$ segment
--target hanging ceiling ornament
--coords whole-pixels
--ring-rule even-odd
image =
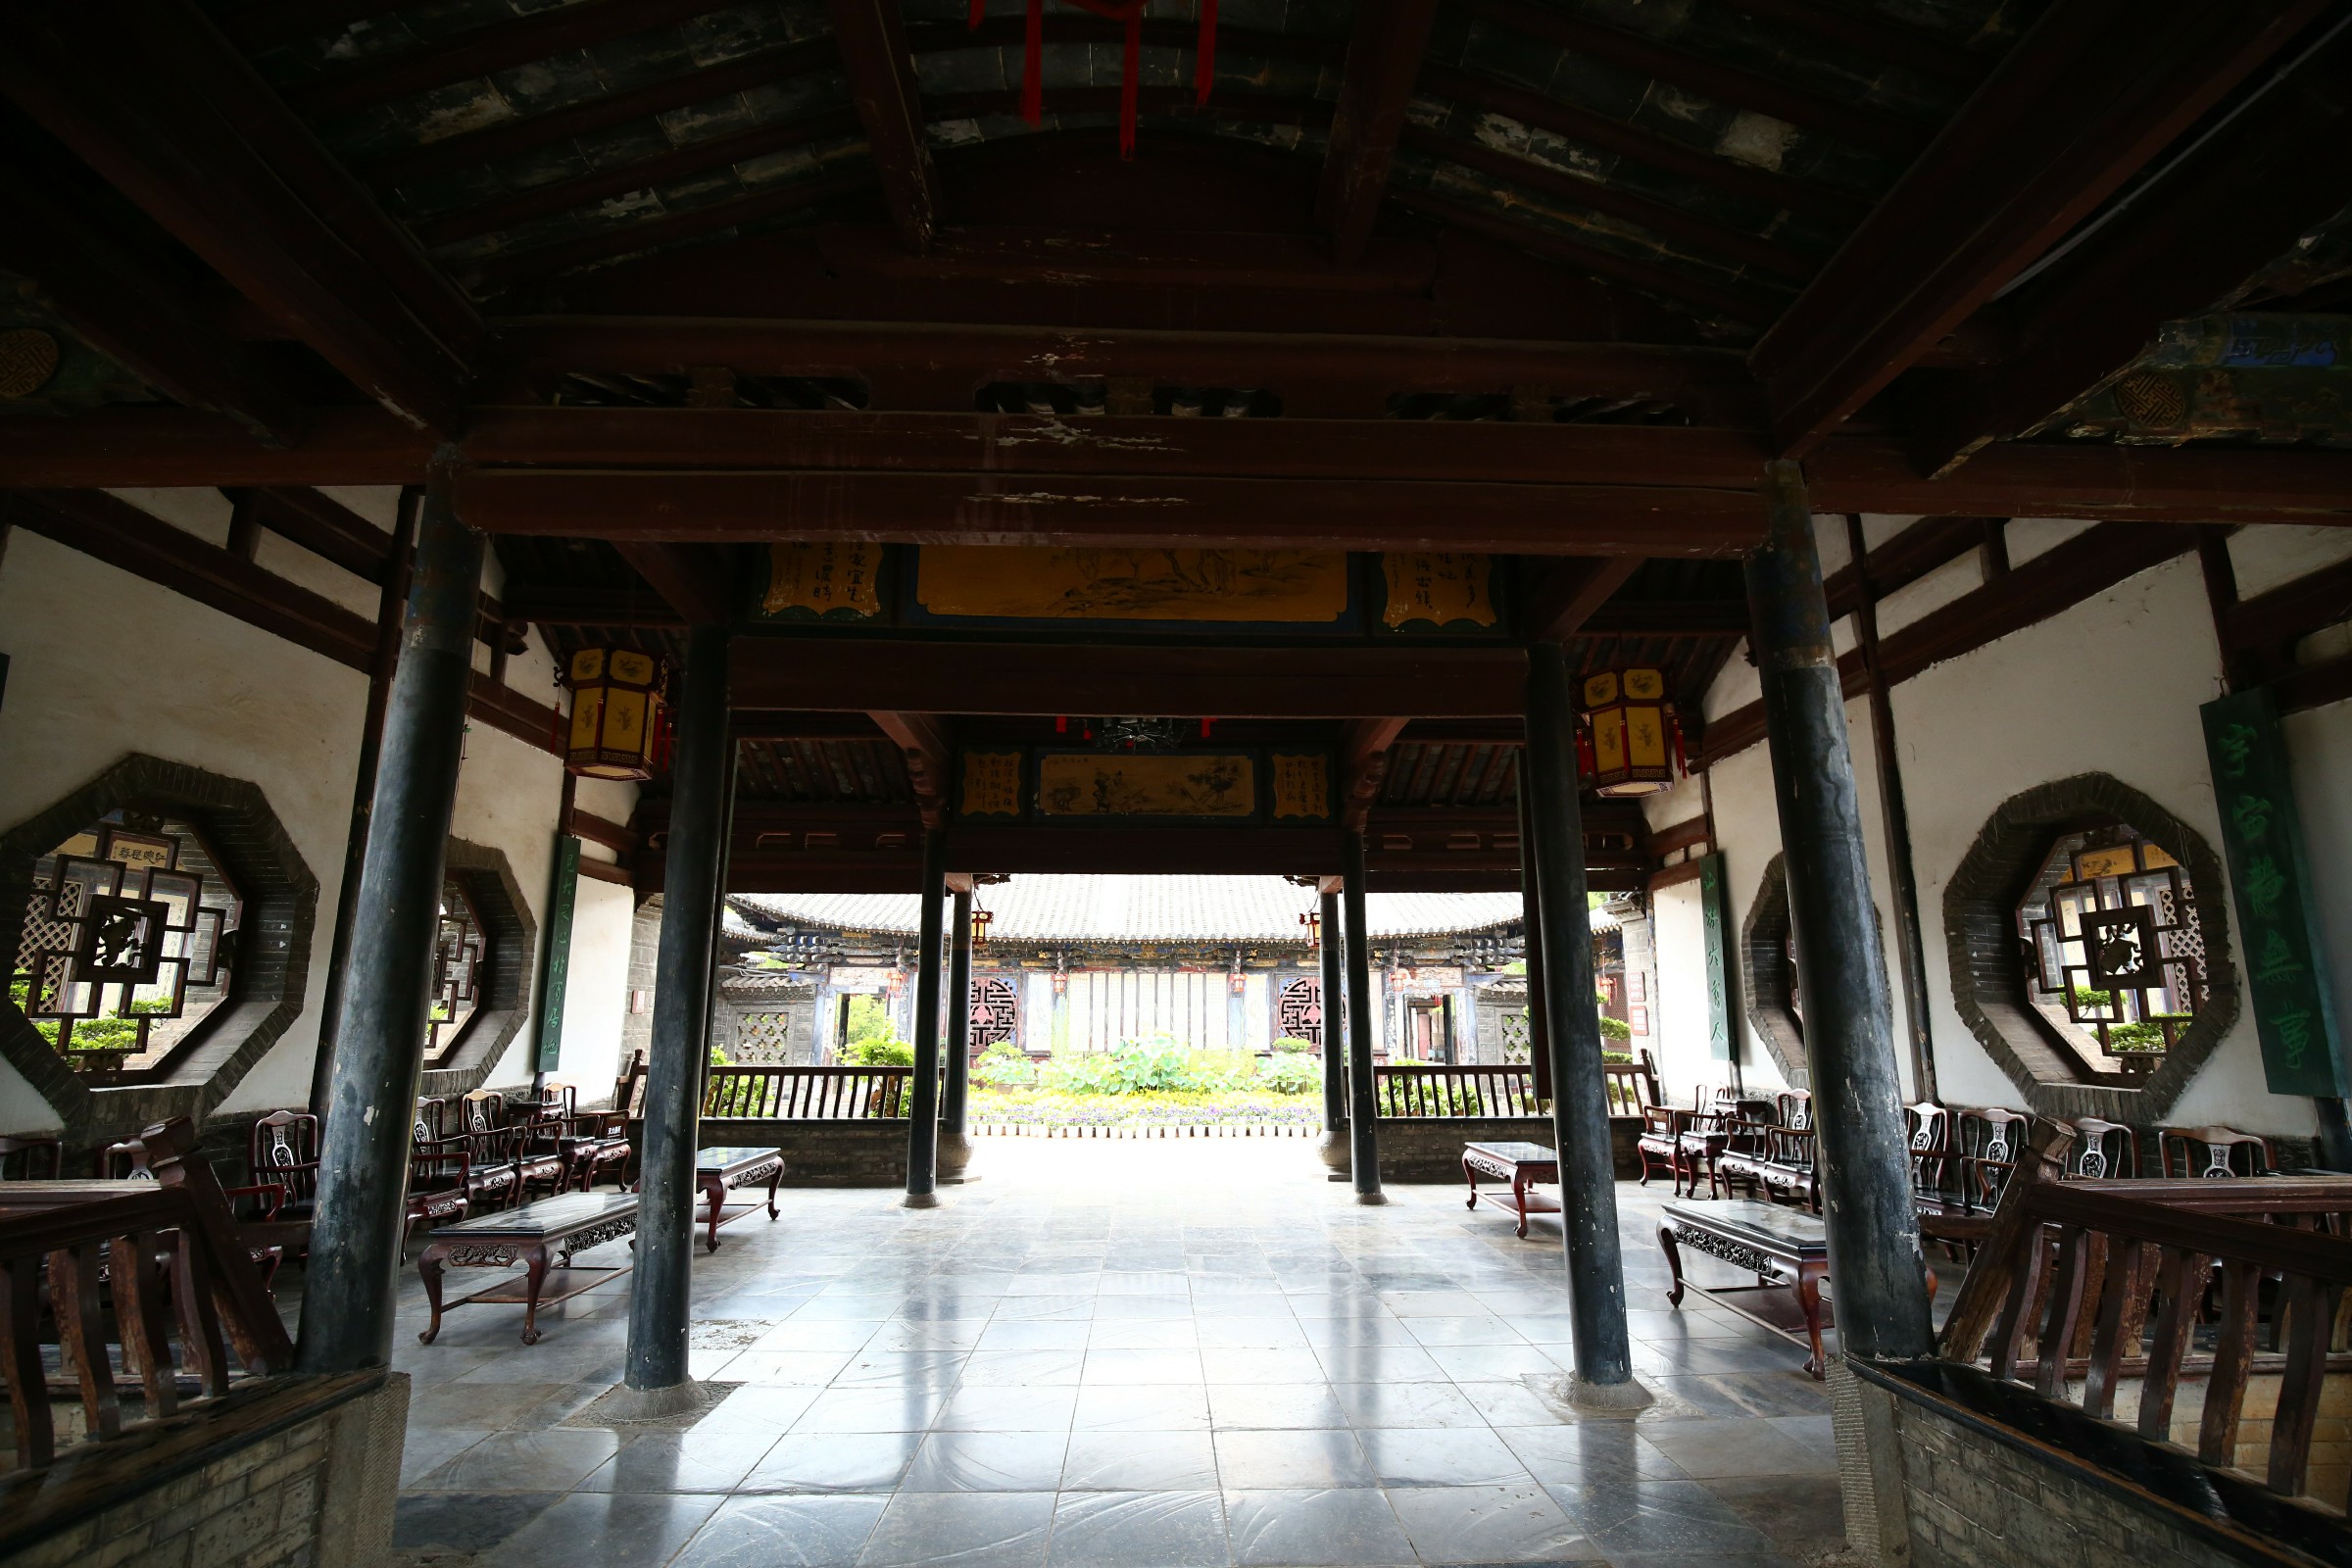
[[[1066,0],[1084,11],[1125,24],[1120,120],[1120,156],[1131,159],[1135,151],[1139,94],[1141,30],[1147,0]],[[1044,0],[1026,0],[1026,26],[1020,115],[1032,127],[1042,123],[1042,58]],[[1194,79],[1197,104],[1206,106],[1213,81],[1217,0],[1200,0]],[[982,24],[985,0],[969,0],[968,25],[976,31]]]

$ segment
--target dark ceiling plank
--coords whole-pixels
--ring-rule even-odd
[[[862,713],[787,711],[763,710],[745,707],[738,697],[730,712],[730,730],[740,740],[784,741],[802,739],[840,739],[878,740],[883,738],[871,719]]]
[[[1436,0],[1361,0],[1348,50],[1321,178],[1317,217],[1329,231],[1334,259],[1344,267],[1354,266],[1370,239],[1388,182],[1391,166],[1436,11]]]
[[[709,548],[631,540],[616,540],[615,549],[689,624],[724,624],[733,618],[734,592],[723,562]]]
[[[1933,128],[1885,110],[1828,99],[1752,72],[1714,62],[1560,10],[1523,0],[1452,0],[1458,8],[1483,21],[1589,58],[1599,60],[1629,73],[1685,87],[1730,107],[1748,109],[1865,147],[1916,148],[1927,142]]]
[[[1397,739],[1410,720],[1404,717],[1385,716],[1353,718],[1345,728],[1339,749],[1342,825],[1352,830],[1362,831],[1387,774]]]
[[[291,87],[284,96],[309,118],[324,119],[621,39],[725,8],[733,0],[589,0],[505,19],[434,40],[415,50],[326,74]]]
[[[1437,717],[1516,718],[1525,709],[1526,659],[1511,648],[1295,648],[1095,646],[1076,659],[1064,645],[740,636],[731,645],[731,702],[748,709],[862,712],[905,711],[1045,716],[1073,713],[1236,718],[1391,717],[1397,710]]]
[[[458,510],[469,524],[489,532],[673,541],[866,540],[1129,548],[1184,548],[1215,545],[1332,549],[1423,549],[1530,554],[1734,557],[1755,546],[1762,515],[1751,492],[1420,481],[1221,479],[1152,473],[1080,476],[901,472],[686,473],[674,470],[473,470],[458,479]]]
[[[2224,615],[2224,633],[2232,648],[2269,651],[2352,619],[2352,559],[2336,563],[2230,606]]]
[[[305,417],[299,393],[257,366],[245,346],[223,337],[211,322],[195,288],[155,261],[134,251],[30,174],[0,161],[0,265],[31,281],[37,294],[89,343],[151,387],[177,402],[229,416],[255,437],[285,447],[299,439]]]
[[[473,309],[383,214],[188,0],[92,0],[72,6],[10,8],[0,15],[0,88],[172,233],[375,400],[427,429],[454,434],[460,419],[460,390],[481,332]]]
[[[254,518],[263,527],[368,581],[380,584],[389,566],[393,543],[391,535],[314,488],[262,488],[249,492]]]
[[[1818,271],[1819,262],[1770,240],[1614,185],[1578,175],[1470,140],[1410,124],[1403,127],[1401,141],[1416,151],[1586,207],[1592,211],[1629,220],[1664,236],[1678,239],[1801,283]]]
[[[1802,456],[2083,219],[2322,10],[2328,0],[2249,0],[2222,7],[2199,0],[2056,0],[1750,355],[1773,408],[1776,442],[1787,455]]]
[[[219,7],[214,14],[218,25],[248,54],[257,54],[271,48],[346,28],[353,24],[395,11],[410,0],[246,0]]]
[[[1251,91],[1221,86],[1207,104],[1201,104],[1191,87],[1140,87],[1138,95],[1138,115],[1157,119],[1216,121],[1327,128],[1333,118],[1333,105],[1306,94]],[[1020,95],[1017,88],[926,95],[922,103],[927,119],[934,122],[954,119],[1013,116],[1019,113]],[[1043,115],[1115,115],[1120,111],[1123,93],[1120,87],[1047,87],[1041,96]]]
[[[825,0],[855,106],[865,128],[871,159],[892,222],[906,250],[919,254],[930,248],[939,220],[940,190],[924,131],[924,113],[906,40],[905,20],[899,0]]]
[[[1575,634],[1632,576],[1642,563],[1639,558],[1624,556],[1561,562],[1530,590],[1523,620],[1529,640],[1536,642],[1556,642]]]
[[[666,154],[598,170],[580,177],[533,188],[411,225],[421,242],[429,246],[441,246],[571,210],[605,198],[674,181],[789,148],[855,133],[860,126],[855,112],[844,108],[764,125],[739,134],[695,143]]]
[[[775,47],[717,66],[691,69],[633,89],[570,106],[450,135],[413,148],[391,149],[362,164],[372,180],[395,185],[460,170],[466,170],[676,109],[710,102],[832,66],[836,57],[830,38],[821,37]]]
[[[1718,191],[1846,226],[1858,221],[1869,212],[1869,201],[1685,146],[1592,111],[1464,71],[1432,64],[1421,74],[1425,90],[1556,133]]]
[[[1893,65],[1957,85],[1972,85],[1984,75],[1989,62],[1947,39],[1859,11],[1828,6],[1819,0],[1726,0],[1734,9]]]
[[[1748,610],[1744,600],[1697,601],[1621,601],[1599,605],[1579,628],[1582,635],[1592,636],[1693,637],[1740,637],[1749,633]]]
[[[868,188],[874,180],[871,171],[858,167],[845,172],[810,177],[757,195],[687,210],[657,219],[620,224],[577,238],[535,248],[500,254],[475,269],[485,284],[500,284],[539,277],[588,264],[654,249],[745,223],[801,210],[829,199]]]
[[[2146,569],[2197,549],[2199,529],[2193,525],[2104,523],[2076,535],[1978,589],[1884,636],[1880,643],[1881,669],[1889,684],[1909,679],[1933,665],[1964,656],[2012,633],[2050,618]],[[1761,703],[1755,703],[1721,716],[1705,727],[1702,765],[1710,765],[1766,738]],[[1838,663],[1846,697],[1862,692],[1867,677],[1859,650],[1841,656]]]
[[[1906,407],[1905,417],[1920,431],[1925,466],[1940,469],[1988,442],[2031,433],[2140,353],[2167,320],[2207,312],[2352,198],[2352,28],[2307,53],[2209,140],[2156,179],[2042,276],[1996,306],[2018,348],[2002,363],[1944,380],[1932,405]]]
[[[1123,285],[1168,286],[1233,290],[1256,288],[1426,295],[1437,279],[1437,248],[1422,240],[1375,239],[1352,267],[1340,267],[1315,235],[1226,230],[1169,231],[1053,229],[960,223],[921,256],[907,253],[886,225],[833,222],[818,229],[817,250],[831,271],[840,276],[990,282],[1057,290]]]
[[[1434,220],[1535,254],[1569,268],[1682,302],[1739,323],[1760,325],[1774,318],[1781,308],[1777,303],[1731,286],[1712,283],[1593,246],[1416,188],[1398,188],[1389,193],[1395,202]]]
[[[2306,449],[2235,450],[2225,447],[2149,448],[2099,443],[1993,444],[1944,479],[1924,478],[1902,443],[1869,438],[1842,438],[1824,443],[1806,465],[1811,503],[1818,512],[1858,512],[1899,515],[2054,516],[2193,521],[2352,523],[2352,453]]]
[[[639,627],[651,629],[681,629],[689,623],[686,617],[654,592],[624,588],[594,588],[558,584],[534,584],[510,578],[503,600],[504,612],[514,620],[527,623],[583,627]]]
[[[945,821],[950,781],[950,747],[938,722],[928,713],[885,710],[869,712],[867,716],[901,751],[921,822],[927,828],[936,828]]]

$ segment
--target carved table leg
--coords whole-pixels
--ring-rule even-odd
[[[430,1345],[437,1338],[443,1314],[442,1285],[443,1261],[448,1251],[448,1243],[429,1244],[418,1259],[419,1274],[427,1296],[431,1316],[428,1328],[419,1335],[420,1343]]]
[[[543,1243],[531,1245],[525,1256],[527,1269],[526,1311],[521,1343],[527,1346],[538,1344],[540,1336],[535,1324],[536,1311],[550,1263],[547,1246]]]
[[[1518,1238],[1525,1239],[1528,1233],[1527,1177],[1522,1170],[1513,1170],[1512,1189],[1518,1214],[1516,1233]]]
[[[706,1252],[714,1252],[719,1245],[718,1232],[726,1190],[724,1179],[714,1175],[703,1181],[703,1191],[708,1201]]]
[[[1469,1187],[1469,1196],[1465,1207],[1475,1210],[1478,1200],[1478,1170],[1466,1155],[1462,1160],[1463,1171]]]
[[[772,1222],[780,1217],[777,1196],[784,1165],[780,1158],[775,1169],[769,1176],[767,1195],[767,1212]]]
[[[1826,1378],[1826,1366],[1821,1333],[1820,1283],[1827,1270],[1820,1264],[1800,1264],[1795,1286],[1798,1301],[1804,1317],[1810,1346],[1811,1357],[1804,1369],[1817,1381]]]
[[[1670,1306],[1679,1308],[1685,1290],[1681,1257],[1672,1226],[1661,1225],[1659,1231],[1660,1244],[1669,1263],[1673,1282],[1667,1296]]]

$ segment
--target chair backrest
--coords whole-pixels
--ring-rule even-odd
[[[2158,1139],[2161,1170],[2166,1177],[2208,1179],[2262,1176],[2276,1169],[2274,1152],[2269,1140],[2223,1126],[2160,1129]],[[2175,1152],[2179,1153],[2179,1169],[2175,1168]]]
[[[2067,1162],[2066,1175],[2079,1179],[2130,1178],[2138,1176],[2137,1143],[2131,1127],[2091,1117],[2079,1117],[2073,1123],[2078,1139]]]
[[[1788,1090],[1775,1095],[1774,1101],[1777,1117],[1781,1125],[1791,1130],[1802,1131],[1810,1130],[1812,1125],[1812,1098],[1809,1092],[1801,1090]]]
[[[1946,1108],[1933,1102],[1924,1102],[1904,1107],[1908,1148],[1914,1156],[1943,1152],[1948,1149],[1951,1130],[1951,1118]]]
[[[276,1181],[287,1187],[290,1198],[310,1197],[318,1161],[318,1118],[310,1112],[280,1108],[255,1120],[249,1135],[249,1169],[254,1182]]]
[[[641,1049],[634,1051],[616,1081],[612,1109],[624,1115],[634,1117],[641,1109],[638,1103],[646,1078],[646,1052]]]
[[[462,1128],[467,1135],[486,1135],[503,1129],[507,1120],[507,1105],[503,1095],[491,1090],[475,1090],[465,1095],[461,1101]]]
[[[131,1138],[106,1146],[99,1153],[96,1163],[96,1175],[103,1180],[138,1179],[155,1180],[147,1146],[141,1138]]]
[[[58,1180],[64,1175],[63,1142],[57,1138],[38,1136],[0,1136],[0,1180]]]
[[[1953,1132],[1957,1152],[1970,1159],[2013,1163],[2025,1150],[2030,1117],[2025,1112],[2005,1107],[1969,1107],[1958,1110],[1954,1117]]]
[[[412,1132],[414,1142],[423,1144],[440,1140],[446,1135],[447,1102],[442,1096],[428,1096],[417,1099]]]

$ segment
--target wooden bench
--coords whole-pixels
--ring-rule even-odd
[[[1475,1209],[1482,1198],[1499,1207],[1503,1201],[1498,1194],[1482,1192],[1478,1184],[1481,1174],[1508,1182],[1516,1220],[1516,1235],[1524,1240],[1528,1233],[1528,1217],[1532,1214],[1560,1212],[1560,1203],[1529,1191],[1536,1181],[1558,1185],[1559,1175],[1556,1152],[1550,1148],[1526,1142],[1467,1143],[1461,1161],[1471,1191],[1466,1207]]]
[[[758,1202],[729,1205],[725,1200],[726,1192],[766,1181],[766,1209],[771,1222],[778,1217],[777,1188],[786,1165],[781,1148],[720,1147],[698,1151],[696,1178],[707,1204],[707,1251],[715,1251],[719,1245],[718,1228],[759,1208]]]
[[[573,1268],[573,1253],[635,1234],[639,1199],[636,1193],[562,1193],[514,1207],[434,1229],[417,1264],[433,1315],[419,1342],[430,1345],[437,1338],[443,1316],[442,1276],[447,1267],[511,1267],[519,1261],[527,1268],[523,1282],[505,1281],[450,1304],[522,1304],[526,1308],[521,1342],[527,1346],[539,1342],[535,1313],[540,1304],[564,1301],[631,1267]],[[564,1275],[550,1289],[550,1276]]]

